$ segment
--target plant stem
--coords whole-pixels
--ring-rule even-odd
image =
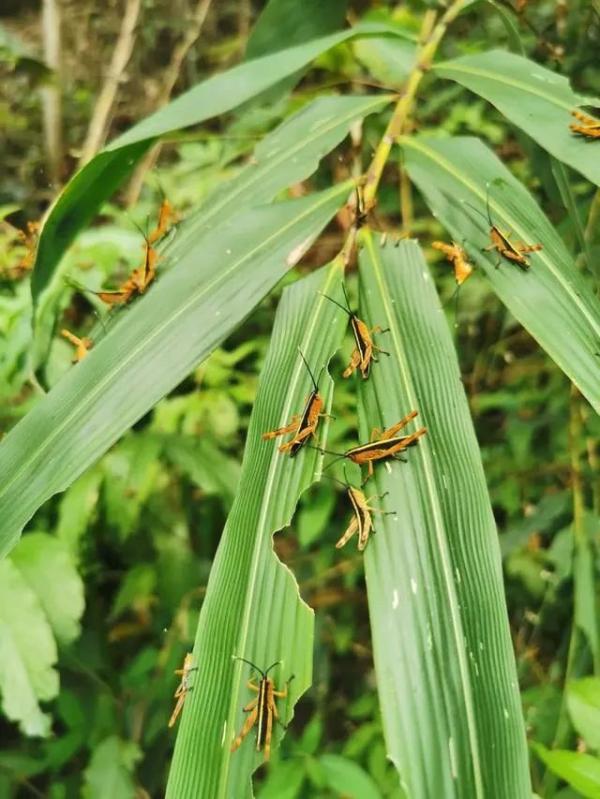
[[[409,76],[400,94],[400,98],[384,134],[378,146],[366,175],[364,190],[364,201],[366,210],[370,209],[373,205],[382,174],[393,144],[402,133],[411,111],[417,90],[423,77],[431,67],[436,51],[447,29],[464,7],[466,0],[455,0],[448,7],[436,25],[431,28],[431,16],[425,15],[423,30],[426,34],[417,52],[414,69]],[[429,27],[431,32],[426,32]]]

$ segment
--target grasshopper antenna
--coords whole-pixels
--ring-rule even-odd
[[[342,287],[348,311],[351,316],[352,314],[350,310],[350,303],[347,292],[346,286],[344,281],[342,281]]]
[[[279,661],[271,666],[267,670],[267,672],[265,672],[261,669],[257,667],[254,663],[245,658],[238,656],[233,655],[233,658],[242,661],[246,663],[256,670],[257,672],[261,674],[263,678],[266,678],[266,673],[268,673],[269,669],[276,665]]]
[[[491,227],[493,226],[490,219],[489,214],[489,207],[488,210],[488,216],[487,216],[469,202],[463,199],[462,204],[467,206],[478,214],[485,220],[487,220]],[[487,205],[487,199],[486,202]]]
[[[277,660],[279,661],[276,661],[272,664],[265,670],[264,675],[266,677],[271,669],[280,664],[281,664],[281,661]]]
[[[318,292],[319,294],[333,303],[350,316],[352,316],[352,312],[347,308],[343,306],[343,305],[327,295],[321,292]]]
[[[304,363],[311,378],[316,393],[318,393],[318,383],[315,379],[306,359],[298,345],[298,351]],[[319,374],[319,379],[321,375],[323,370],[323,368]]]

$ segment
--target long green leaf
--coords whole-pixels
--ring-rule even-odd
[[[35,301],[51,280],[55,268],[67,247],[79,232],[92,218],[100,206],[129,175],[139,160],[158,137],[207,120],[230,111],[259,94],[285,77],[293,74],[306,66],[316,57],[327,50],[354,37],[370,35],[404,35],[399,31],[383,24],[365,24],[246,62],[202,82],[136,125],[108,145],[72,178],[57,199],[46,220],[40,237],[36,261],[32,279],[32,293]]]
[[[193,217],[183,222],[166,254],[168,262],[176,259],[189,248],[189,239],[207,232],[222,219],[235,212],[238,208],[270,202],[282,190],[305,179],[316,170],[321,159],[345,137],[355,121],[382,109],[393,97],[387,96],[334,96],[318,98],[303,108],[279,126],[256,147],[251,163],[237,176],[218,187]]]
[[[434,70],[438,75],[455,81],[488,100],[506,117],[523,130],[541,146],[558,159],[571,166],[596,184],[600,186],[600,145],[573,134],[568,127],[574,120],[570,113],[579,106],[587,104],[600,105],[600,100],[584,97],[573,92],[566,78],[541,66],[526,58],[501,50],[494,50],[436,64]]]
[[[339,346],[346,323],[332,304],[318,294],[319,290],[340,299],[342,263],[336,260],[328,269],[321,270],[286,290],[278,309],[272,340],[262,374],[249,428],[239,489],[225,528],[211,573],[194,647],[197,666],[193,693],[186,702],[167,788],[167,798],[239,799],[251,795],[249,777],[263,757],[256,753],[255,729],[233,754],[230,747],[244,720],[243,706],[256,696],[245,687],[250,667],[233,659],[233,655],[245,657],[264,669],[276,660],[282,663],[271,673],[278,688],[294,673],[288,700],[278,702],[283,723],[288,723],[293,705],[310,684],[312,668],[313,613],[300,600],[294,578],[272,553],[272,534],[290,524],[299,494],[310,484],[317,462],[317,451],[306,446],[293,458],[279,452],[276,441],[264,441],[261,434],[287,423],[293,414],[301,412],[312,383],[298,351],[300,347],[316,377]],[[331,403],[331,379],[325,374],[319,384],[324,397]],[[274,735],[277,739],[281,732],[275,727]]]
[[[598,412],[600,405],[600,303],[583,277],[575,268],[573,260],[557,233],[528,192],[511,174],[489,149],[478,140],[470,138],[439,140],[418,137],[402,139],[409,176],[417,184],[430,208],[457,242],[463,242],[470,255],[481,267],[501,300],[581,391]],[[482,252],[490,243],[486,206],[488,183],[491,219],[502,231],[527,244],[543,244],[543,250],[530,255],[531,268],[526,271],[493,252]]]
[[[405,455],[408,462],[377,466],[368,495],[383,495],[372,504],[393,515],[374,517],[377,533],[364,554],[378,688],[388,754],[398,769],[404,790],[411,799],[458,798],[530,799],[530,792],[525,736],[503,590],[498,541],[480,457],[451,337],[429,272],[416,242],[404,242],[397,248],[379,246],[367,232],[360,261],[361,314],[368,324],[390,329],[377,340],[391,354],[374,365],[369,381],[360,385],[359,408],[363,439],[373,426],[390,427],[412,409],[419,410],[418,424],[427,427],[427,434]]]
[[[222,184],[209,195],[199,211],[182,222],[169,238],[167,245],[161,252],[161,271],[175,264],[195,246],[199,236],[206,234],[228,217],[238,213],[240,209],[269,202],[280,192],[289,186],[306,178],[317,168],[321,158],[338,144],[347,134],[354,121],[382,108],[391,98],[387,96],[355,96],[339,97],[333,96],[316,99],[288,119],[267,136],[256,148],[252,160],[237,176]],[[30,355],[31,366],[34,371],[47,360],[50,343],[54,334],[56,297],[54,292],[46,291],[41,299],[37,309],[37,334]],[[55,278],[56,291],[61,296],[65,288]],[[196,268],[195,262],[188,261],[192,269]],[[38,322],[47,319],[45,325]],[[59,278],[59,269],[54,276]]]
[[[64,489],[163,396],[183,379],[255,306],[262,297],[301,256],[339,206],[350,189],[348,182],[328,191],[293,201],[241,212],[192,244],[175,268],[169,270],[142,299],[122,312],[117,322],[80,365],[75,366],[0,444],[0,556],[14,545],[24,524],[45,499]]]

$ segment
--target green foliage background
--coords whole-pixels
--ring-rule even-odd
[[[251,412],[256,401],[255,437],[272,422],[257,397],[258,375],[285,395],[289,382],[269,349],[282,340],[288,366],[293,354],[291,297],[305,310],[323,271],[343,242],[348,178],[367,165],[390,117],[391,93],[409,74],[422,21],[437,3],[300,3],[247,3],[215,2],[198,48],[190,53],[176,92],[196,91],[131,132],[133,124],[155,110],[143,76],[159,74],[183,28],[165,3],[144,4],[138,39],[112,122],[110,148],[70,185],[45,233],[32,286],[13,272],[24,252],[13,228],[39,216],[54,195],[39,176],[44,164],[38,84],[46,73],[38,60],[34,10],[9,8],[0,43],[0,71],[6,93],[0,112],[7,135],[0,147],[6,180],[0,194],[0,370],[0,424],[6,432],[27,416],[21,431],[0,445],[1,549],[8,552],[26,521],[25,535],[0,564],[0,797],[48,796],[52,799],[163,796],[177,732],[166,730],[177,680],[172,674],[192,647],[219,540],[243,513],[247,496],[238,492],[243,454],[258,471],[265,466],[252,448]],[[600,498],[598,397],[600,369],[597,304],[600,143],[576,141],[568,131],[571,108],[600,93],[600,11],[595,0],[568,4],[538,0],[519,17],[509,2],[471,2],[446,35],[437,62],[420,89],[415,117],[418,131],[393,152],[371,224],[393,238],[410,227],[428,258],[454,341],[498,529],[511,633],[531,755],[532,786],[540,797],[600,797],[600,656],[597,619]],[[308,687],[270,764],[256,773],[253,788],[258,799],[412,796],[388,757],[381,716],[390,728],[376,688],[371,635],[382,636],[367,605],[363,560],[352,543],[340,552],[333,546],[349,520],[344,495],[327,479],[307,487],[319,463],[315,453],[281,478],[280,508],[266,526],[274,532],[291,519],[291,526],[273,539],[274,552],[296,577],[302,599],[314,610],[314,642],[288,658],[306,660],[292,699]],[[66,79],[64,114],[69,147],[79,147],[120,19],[114,11],[104,13],[66,33],[64,60],[77,66]],[[186,220],[166,242],[157,289],[123,313],[100,323],[101,304],[66,280],[95,289],[125,276],[139,261],[140,236],[133,225],[155,216],[162,190]],[[147,370],[159,321],[166,331],[188,299],[189,283],[217,273],[221,242],[232,242],[235,270],[209,340],[191,313],[185,336],[178,327]],[[486,178],[498,175],[497,158],[508,168],[505,185],[492,184],[491,213],[520,238],[545,242],[523,289],[523,275],[482,256],[487,225],[456,202],[461,193],[485,214]],[[328,446],[341,451],[356,440],[357,384],[338,379],[352,346],[332,333],[312,345],[336,379]],[[446,231],[465,244],[479,268],[455,299],[451,270],[428,245]],[[158,135],[173,138],[147,179],[139,202],[128,211],[116,190]],[[186,782],[193,716],[218,693],[210,682],[212,649],[184,717],[174,780]],[[72,349],[57,333],[64,326],[105,340],[90,362],[71,367]],[[93,431],[87,428],[86,390],[93,390],[102,361],[116,372],[126,363],[124,377],[99,398]],[[241,61],[245,47],[248,57],[276,58],[247,85],[224,71]],[[366,565],[371,600],[386,577],[370,548]],[[299,632],[275,652],[252,651],[271,663],[286,646],[300,648],[310,625],[299,617]],[[50,459],[39,454],[50,417],[61,428]],[[246,745],[233,762],[242,772],[260,764]],[[411,210],[397,183],[400,168],[414,181]],[[97,34],[105,43],[83,64],[80,49]],[[138,366],[148,389],[128,392]],[[341,30],[346,15],[371,36]],[[426,364],[426,343],[406,360]],[[285,332],[271,335],[277,306]],[[27,456],[29,467],[18,474],[10,465]],[[381,319],[361,293],[361,309]],[[234,259],[257,246],[256,260]],[[234,674],[241,697],[246,672]],[[300,255],[324,228],[323,233],[296,267]],[[371,278],[361,264],[361,291]],[[400,36],[374,36],[395,26]],[[364,83],[383,83],[383,93]]]

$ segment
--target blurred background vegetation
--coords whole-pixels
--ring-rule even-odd
[[[22,647],[55,661],[61,688],[30,729],[20,729],[0,716],[0,797],[157,797],[163,794],[174,735],[166,729],[177,679],[172,675],[191,645],[213,556],[235,491],[248,420],[281,286],[219,349],[72,486],[40,509],[8,561],[40,599],[50,623],[23,608],[20,623],[28,628]],[[57,29],[52,6],[33,0],[4,0],[0,14],[0,164],[0,429],[7,431],[34,405],[43,386],[52,386],[71,365],[72,347],[57,335],[42,373],[33,378],[28,366],[30,300],[25,247],[18,231],[40,216],[91,146],[90,129],[127,14],[131,14],[130,53],[122,67],[96,148],[198,81],[241,60],[264,3],[257,0],[60,0],[59,60],[51,62]],[[598,558],[600,502],[598,420],[561,372],[510,315],[477,273],[450,302],[455,283],[448,265],[427,248],[453,329],[499,530],[510,618],[529,739],[574,750],[578,745],[563,694],[564,679],[595,672],[599,664],[578,645],[578,630],[597,631],[595,586],[576,601],[573,588],[572,530],[574,515],[589,526]],[[377,702],[361,556],[350,546],[340,552],[333,546],[347,522],[345,505],[334,484],[323,481],[304,496],[291,528],[274,540],[277,554],[296,574],[302,596],[316,612],[315,680],[271,765],[258,773],[257,797],[343,797],[348,783],[363,797],[402,797],[396,771],[386,759]],[[212,188],[239,169],[263,135],[318,93],[375,91],[365,83],[397,84],[405,69],[401,42],[392,55],[365,40],[336,48],[320,57],[292,94],[280,93],[163,145],[156,163],[147,163],[70,249],[67,272],[80,284],[99,287],[126,276],[139,258],[142,228],[166,195],[181,217]],[[508,2],[478,2],[455,25],[443,48],[447,57],[493,46],[512,48],[520,41],[526,54],[567,77],[584,94],[600,94],[600,9],[596,0]],[[534,192],[568,244],[574,248],[577,231],[564,210],[548,157],[485,103],[457,85],[437,81],[434,92],[423,90],[417,112],[419,129],[481,136]],[[317,189],[347,177],[363,154],[366,162],[383,131],[385,118],[368,118],[361,136],[346,141],[324,160],[309,184]],[[332,2],[332,16],[392,20],[417,33],[426,3]],[[97,321],[95,297],[64,287],[60,325],[84,335]],[[401,219],[396,179],[381,188],[374,226],[399,233],[407,231],[408,219]],[[332,448],[337,449],[350,439],[355,400],[351,385],[337,383]],[[296,272],[322,265],[340,246],[348,221],[341,213]],[[415,195],[410,231],[425,247],[444,233]],[[588,182],[572,174],[575,202],[585,216],[593,196]],[[556,795],[540,762],[532,759],[534,786],[541,796]],[[0,624],[8,622],[0,586]],[[346,362],[350,341],[333,369]],[[599,235],[589,251],[598,259]],[[581,795],[562,787],[563,798]]]

